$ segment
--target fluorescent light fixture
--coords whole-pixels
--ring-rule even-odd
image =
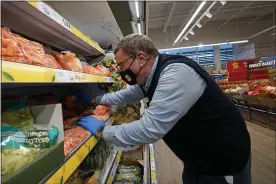
[[[175,43],[177,43],[181,37],[190,25],[195,18],[199,12],[203,7],[206,3],[206,0],[204,0],[199,6],[192,16],[183,29],[178,36],[174,42]]]
[[[226,1],[220,0],[220,2],[222,5],[223,6],[228,2]]]
[[[141,34],[141,24],[139,22],[137,25],[139,34]]]
[[[208,44],[204,44],[206,45],[201,44],[193,46],[181,47],[175,48],[161,49],[158,51],[162,51],[177,50],[181,49],[196,48],[210,46],[226,45],[227,44],[243,43],[245,43],[249,41],[247,40],[241,40],[241,41],[225,42],[220,43]]]
[[[197,26],[198,28],[202,28],[202,25],[199,23],[197,23]]]
[[[185,40],[189,40],[188,37],[184,37]]]
[[[194,33],[192,29],[189,33],[192,35],[196,34]]]
[[[208,12],[204,15],[207,16],[209,19],[212,18],[212,14],[209,12]]]
[[[138,1],[135,1],[135,5],[136,15],[139,20],[140,15],[139,10],[139,5]]]
[[[249,41],[247,40],[242,40],[240,41],[233,41],[228,43],[230,44],[234,44],[243,43],[247,43]]]

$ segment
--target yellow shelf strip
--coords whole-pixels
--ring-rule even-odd
[[[116,159],[113,166],[107,181],[107,184],[112,184],[118,167],[121,159],[122,153],[120,150],[117,154]]]
[[[102,83],[109,83],[113,80],[109,77],[94,75],[83,73],[71,71],[56,69],[49,68],[37,66],[18,63],[6,61],[2,61],[2,82],[10,83],[25,82],[46,83],[50,83],[54,82],[59,83],[81,82]]]
[[[66,182],[68,179],[82,162],[89,153],[94,147],[97,144],[98,140],[95,136],[91,136],[75,153],[71,153],[73,154],[71,157],[69,156],[71,155],[67,156],[71,158],[67,159],[66,159],[62,166],[46,181],[46,184],[54,184],[58,183],[62,184]]]
[[[154,149],[152,144],[149,144],[150,154],[150,158],[151,174],[151,184],[157,184],[156,168],[155,160]]]

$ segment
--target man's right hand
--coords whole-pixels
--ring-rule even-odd
[[[77,102],[79,102],[77,101],[82,102],[88,105],[93,104],[97,103],[96,102],[96,98],[89,95],[85,93],[80,91],[80,92],[75,93],[74,96],[76,97],[75,101]]]

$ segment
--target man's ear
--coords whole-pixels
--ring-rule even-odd
[[[142,66],[144,66],[144,65],[146,62],[146,57],[144,53],[142,52],[138,52],[136,56],[136,57],[139,61],[141,63],[138,63]]]

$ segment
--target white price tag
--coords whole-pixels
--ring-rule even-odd
[[[150,144],[149,143],[150,153],[153,153],[153,146],[154,145]]]
[[[111,77],[105,77],[105,82],[112,82],[112,81]]]
[[[43,13],[55,21],[68,30],[71,31],[71,24],[69,22],[56,12],[49,6],[43,2],[39,1],[37,2],[38,4],[38,9]]]
[[[72,72],[72,76],[74,81],[77,82],[84,82],[85,80],[85,74],[76,72]]]
[[[57,77],[57,81],[60,82],[72,82],[72,77],[70,77],[70,74],[69,76],[68,71],[64,70],[56,69],[55,72]]]

